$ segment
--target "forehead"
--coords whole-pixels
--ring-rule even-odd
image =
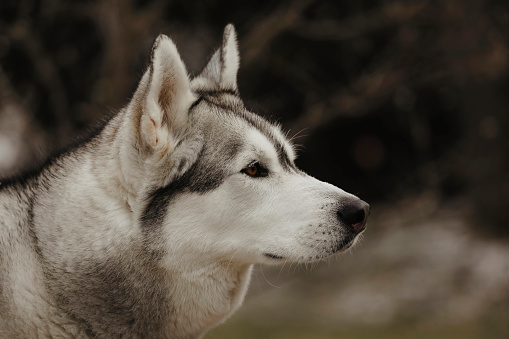
[[[214,121],[215,128],[219,127],[223,130],[220,134],[222,138],[228,135],[233,136],[241,142],[251,142],[266,150],[270,148],[274,149],[281,165],[286,168],[294,168],[295,155],[293,147],[281,130],[280,126],[270,122],[258,115],[247,110],[242,101],[236,94],[229,91],[220,91],[218,92],[210,92],[200,93],[200,97],[198,101],[205,106],[206,114],[212,113]]]

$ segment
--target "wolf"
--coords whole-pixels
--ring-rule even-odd
[[[2,181],[0,185],[0,338],[64,337],[81,338],[199,338],[229,317],[242,303],[248,287],[253,264],[304,263],[322,260],[351,248],[365,228],[370,207],[365,201],[334,186],[311,177],[296,167],[294,147],[279,127],[247,109],[240,98],[237,83],[239,56],[234,26],[228,24],[224,31],[222,44],[199,75],[191,80],[171,38],[161,34],[153,45],[150,63],[129,103],[89,138],[51,158],[38,170],[24,176]]]

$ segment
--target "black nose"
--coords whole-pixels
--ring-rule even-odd
[[[355,233],[358,233],[362,231],[366,228],[367,217],[370,211],[370,206],[365,202],[357,198],[355,198],[343,202],[341,206],[337,212],[338,218],[348,226],[352,228]]]

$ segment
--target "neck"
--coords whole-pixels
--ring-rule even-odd
[[[103,285],[105,291],[104,300],[122,300],[126,298],[141,305],[132,305],[125,311],[132,314],[141,331],[148,327],[153,329],[149,333],[170,333],[172,338],[200,337],[209,329],[224,321],[241,305],[248,288],[252,265],[235,263],[227,261],[211,262],[197,266],[186,266],[170,267],[148,255],[143,249],[143,244],[123,244],[124,250],[139,253],[119,255],[118,259],[110,258],[105,266],[109,271],[99,272],[93,271],[91,276],[100,276],[107,275],[107,284]],[[125,142],[126,138],[122,131],[131,126],[123,126],[126,119],[121,118],[130,111],[123,111],[109,122],[99,137],[110,141],[99,143],[109,145],[94,155],[92,170],[96,172],[98,183],[105,193],[125,207],[132,223],[131,227],[137,228],[137,216],[140,203],[136,200],[144,188],[136,186],[136,182],[142,182],[140,174],[136,171],[144,166],[133,152],[132,146]],[[112,269],[125,277],[120,281],[108,281],[116,277],[111,275]],[[102,317],[111,324],[120,322]],[[139,230],[132,230],[135,235],[140,236]],[[111,286],[121,286],[111,292]],[[104,326],[110,330],[112,326]],[[173,263],[178,258],[172,258]],[[123,331],[120,327],[118,333]]]
[[[133,142],[129,137],[132,127],[128,122],[127,115],[132,114],[128,109],[124,109],[111,119],[98,136],[102,140],[97,144],[102,146],[93,155],[93,163],[92,170],[100,184],[100,187],[111,197],[127,207],[132,212],[135,205],[137,197],[142,189],[138,183],[143,182],[143,177],[141,169],[143,169],[142,161],[137,155],[133,146]]]
[[[172,305],[181,311],[176,316],[175,328],[171,329],[172,337],[178,338],[199,337],[207,331],[226,320],[242,303],[248,287],[252,265],[239,265],[226,262],[222,262],[195,270],[186,272],[178,272],[172,279]]]

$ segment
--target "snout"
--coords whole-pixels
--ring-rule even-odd
[[[357,234],[363,231],[366,227],[367,222],[367,218],[370,212],[370,205],[362,200],[357,198],[353,198],[342,202],[342,203],[337,212],[338,219],[348,227],[355,233]]]

